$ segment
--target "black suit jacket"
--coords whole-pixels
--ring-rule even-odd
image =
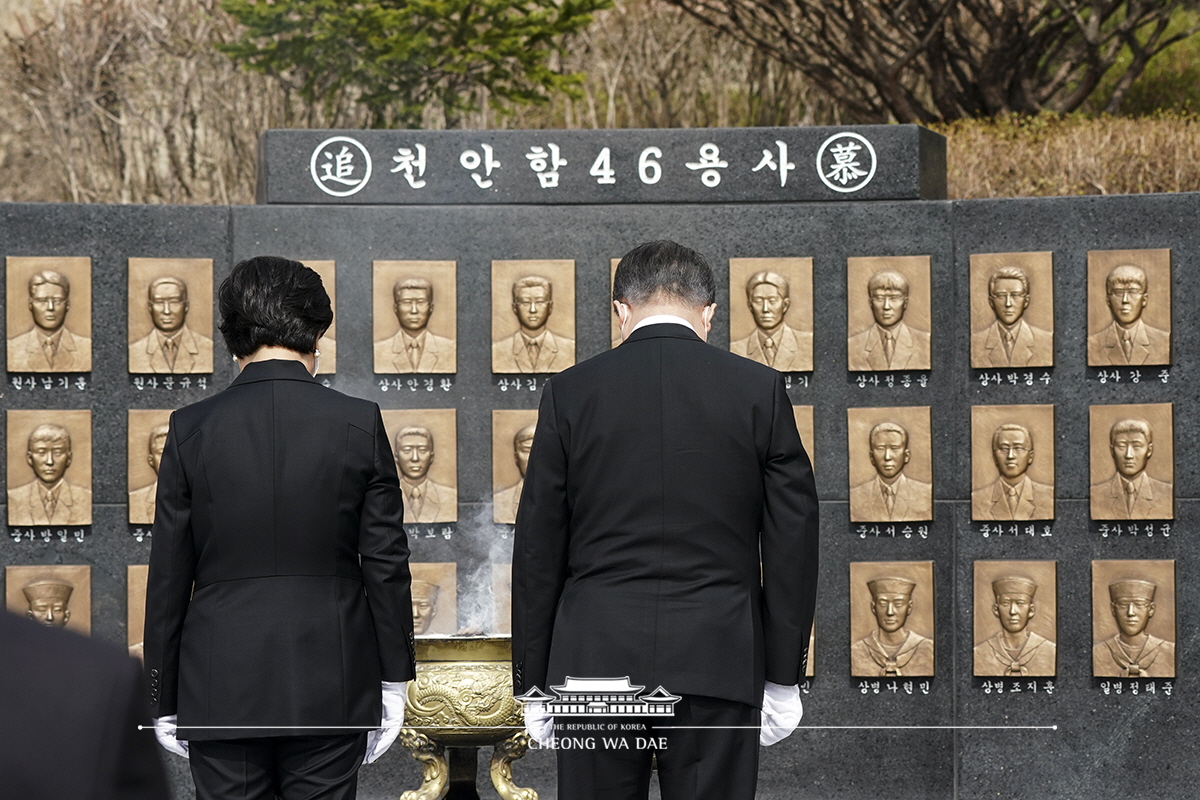
[[[137,730],[139,725],[149,726],[150,721],[145,704],[145,685],[141,667],[123,648],[87,639],[74,633],[49,629],[0,610],[0,796],[30,800],[168,800],[168,786],[152,729]]]
[[[321,387],[298,361],[265,361],[248,365],[226,391],[173,413],[160,467],[146,603],[145,658],[154,717],[178,713],[179,738],[192,740],[329,733],[323,726],[377,727],[381,718],[380,680],[403,681],[415,676],[407,541],[402,526],[402,498],[390,445],[377,404]],[[187,726],[254,726],[254,730],[193,728]]]
[[[802,680],[815,599],[818,553],[818,508],[810,462],[802,446],[781,375],[773,369],[708,345],[685,326],[668,323],[638,329],[619,347],[555,376],[545,386],[516,525],[513,564],[513,656],[516,693],[560,685],[565,678],[629,678],[636,685],[760,705],[764,679],[789,686]]]

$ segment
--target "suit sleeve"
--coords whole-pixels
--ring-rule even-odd
[[[160,464],[147,587],[144,641],[144,661],[150,687],[151,714],[155,717],[172,715],[177,711],[178,677],[181,633],[192,593],[196,562],[191,521],[192,490],[184,467],[176,419],[173,414]]]
[[[108,716],[114,727],[108,733],[113,750],[111,762],[113,770],[110,792],[100,791],[98,795],[116,800],[161,800],[170,796],[160,750],[157,744],[144,701],[145,682],[141,673],[141,666],[133,659],[127,659],[125,671],[118,677],[111,701],[113,713]]]
[[[380,412],[377,405],[374,410],[373,475],[367,486],[360,519],[359,550],[364,584],[379,647],[382,679],[386,681],[407,681],[415,677],[415,658],[408,545],[403,525],[403,501],[392,451]]]
[[[764,469],[764,512],[760,542],[763,574],[763,613],[766,653],[766,681],[785,685],[794,685],[803,681],[810,633],[815,610],[818,569],[818,503],[811,463],[797,432],[793,413],[781,376],[777,376],[771,433]]]
[[[518,510],[514,538],[512,598],[513,668],[514,693],[520,695],[535,687],[545,692],[552,635],[557,607],[566,580],[570,519],[567,491],[567,464],[566,449],[556,416],[551,380],[543,390],[535,433]]]

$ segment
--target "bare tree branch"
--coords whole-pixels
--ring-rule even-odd
[[[1165,35],[1174,13],[1189,0],[664,0],[683,9],[706,24],[795,68],[861,122],[927,122],[1006,113],[1071,112],[1090,99],[1125,51],[1132,55],[1106,99],[1108,110],[1115,112],[1132,84],[1153,57],[1172,44],[1200,30],[1200,25],[1171,36]]]

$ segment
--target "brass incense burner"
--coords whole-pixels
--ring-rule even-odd
[[[534,789],[517,787],[512,780],[512,762],[526,754],[531,739],[525,731],[521,704],[512,697],[511,636],[457,636],[421,636],[416,639],[417,670],[415,679],[409,683],[405,721],[398,740],[424,767],[422,787],[402,793],[401,800],[434,800],[479,797],[474,785],[478,747],[493,745],[490,773],[493,785],[502,800],[538,800]]]

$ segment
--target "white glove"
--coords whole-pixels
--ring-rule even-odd
[[[553,745],[554,731],[554,723],[553,718],[548,712],[545,703],[538,702],[524,705],[523,712],[527,733],[544,748],[549,748]]]
[[[798,685],[787,686],[766,682],[764,688],[760,737],[760,745],[769,746],[786,738],[796,729],[803,715],[803,710]]]
[[[368,732],[367,746],[363,764],[370,764],[379,759],[393,744],[403,726],[407,694],[406,690],[407,682],[393,682],[383,681],[382,685],[382,715],[381,728]]]
[[[185,758],[189,757],[187,740],[181,741],[177,739],[177,714],[153,719],[154,735],[162,747],[172,753]]]

